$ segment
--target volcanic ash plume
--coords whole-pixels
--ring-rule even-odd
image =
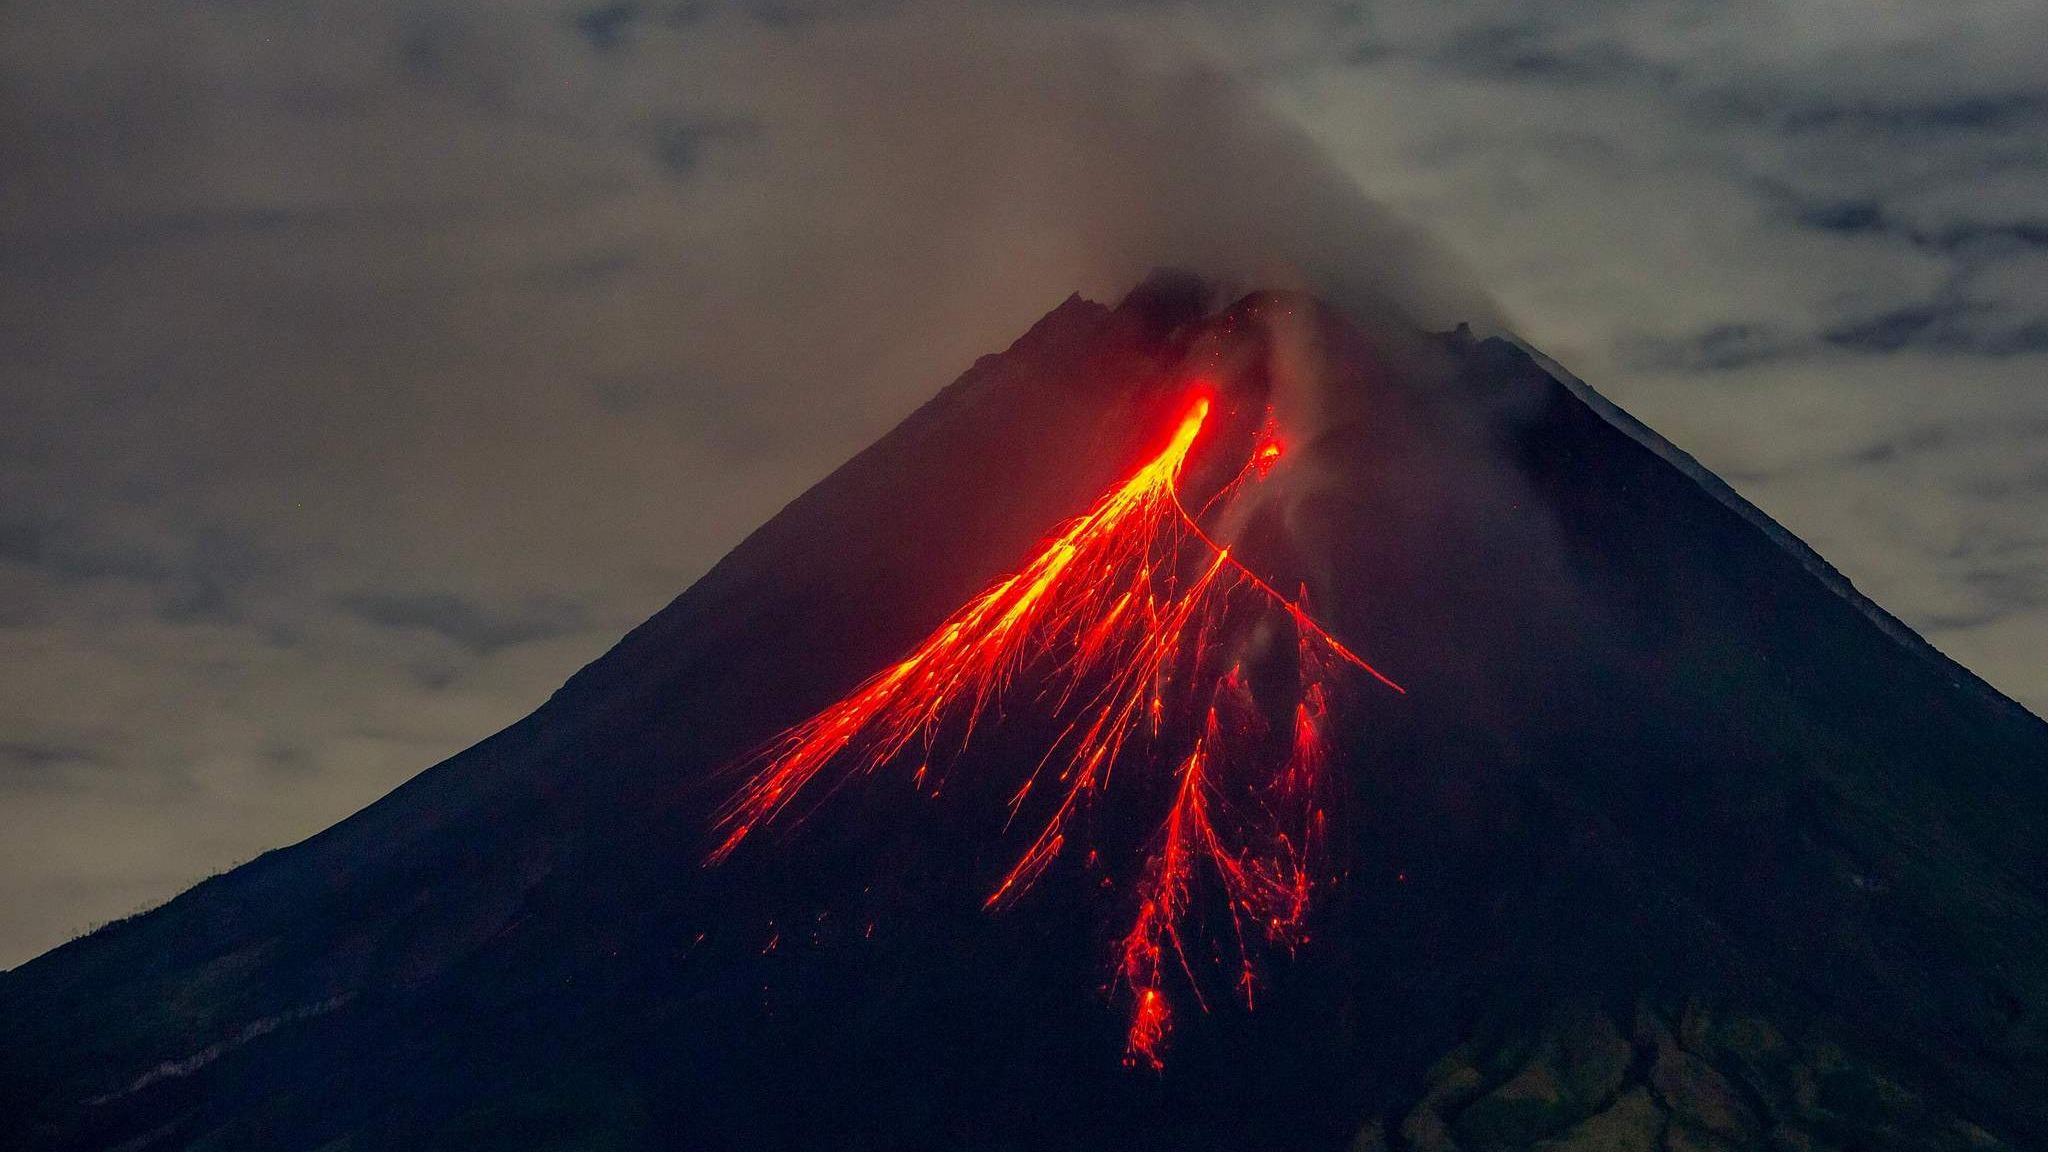
[[[1354,177],[1195,45],[1154,35],[1142,42],[1109,24],[1059,16],[993,18],[930,7],[828,21],[790,47],[748,56],[735,99],[777,147],[762,160],[774,227],[743,233],[758,250],[740,274],[766,285],[759,306],[779,310],[791,282],[805,285],[809,316],[762,316],[764,340],[800,328],[827,346],[859,346],[855,383],[906,390],[904,377],[880,378],[874,365],[935,372],[988,347],[995,347],[1068,293],[1115,300],[1155,267],[1189,269],[1214,287],[1213,307],[1260,288],[1298,289],[1334,305],[1366,332],[1496,321],[1493,303],[1448,251],[1366,195]],[[819,333],[817,324],[841,312],[851,331]]]

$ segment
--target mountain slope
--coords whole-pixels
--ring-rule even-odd
[[[2036,1146],[2047,1139],[2048,729],[1865,604],[1801,545],[1564,374],[1506,341],[1359,329],[1307,298],[1261,293],[1212,312],[1201,284],[1162,275],[1111,310],[1073,298],[800,499],[525,720],[425,773],[348,821],[0,977],[0,1144],[21,1147],[1206,1147],[1587,1148]],[[1248,413],[1312,384],[1315,401],[1290,450],[1303,482],[1242,525],[1241,554],[1275,578],[1307,582],[1323,621],[1409,690],[1355,694],[1337,741],[1332,874],[1300,954],[1274,960],[1254,1012],[1223,999],[1181,1024],[1162,1074],[1125,1069],[1106,952],[1147,832],[1106,810],[1093,830],[1111,862],[1096,872],[1068,853],[1017,907],[992,916],[981,902],[1015,842],[987,820],[1033,755],[1028,717],[962,755],[941,804],[886,773],[846,788],[713,870],[701,866],[732,759],[883,667],[1141,461],[1197,374]]]

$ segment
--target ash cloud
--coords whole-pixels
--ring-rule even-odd
[[[1191,45],[1145,46],[1105,31],[1085,31],[1051,21],[949,19],[926,13],[851,30],[794,69],[822,80],[813,90],[838,111],[830,117],[837,141],[807,155],[856,174],[829,192],[844,197],[850,183],[911,224],[925,224],[981,257],[971,263],[999,277],[1005,268],[1053,265],[1069,286],[1111,299],[1155,266],[1189,268],[1229,293],[1276,287],[1306,288],[1363,316],[1392,315],[1429,324],[1498,320],[1494,308],[1464,269],[1413,226],[1374,202],[1315,145]]]

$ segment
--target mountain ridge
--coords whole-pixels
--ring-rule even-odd
[[[1518,336],[1509,333],[1504,338],[1529,357],[1609,423],[1696,481],[1702,489],[1777,541],[1816,577],[1831,587],[1906,648],[1934,657],[1952,669],[1956,681],[2039,720],[2037,715],[1927,640],[1915,629],[1858,589],[1854,582],[1797,535],[1790,531],[1691,455],[1605,397],[1599,391]]]

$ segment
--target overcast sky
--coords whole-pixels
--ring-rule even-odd
[[[1031,60],[1032,36],[988,38],[882,4],[380,0],[256,4],[17,0],[0,10],[0,966],[328,824],[528,711],[787,500],[1075,289],[1111,297],[1172,229],[1125,244],[1145,202],[1189,196],[1242,209],[1299,175],[1219,162],[1210,181],[1180,138],[1148,127],[1176,102],[1124,93],[1117,61]],[[2048,83],[2040,76],[2048,4],[1905,1],[1429,3],[1029,5],[1033,27],[1102,28],[1140,46],[1144,69],[1208,57],[1371,197],[1434,234],[1514,328],[1717,471],[1932,641],[2038,712],[2048,705]],[[1101,159],[1155,146],[1173,161],[1133,173]],[[1380,233],[1338,228],[1346,260],[1369,259]]]

